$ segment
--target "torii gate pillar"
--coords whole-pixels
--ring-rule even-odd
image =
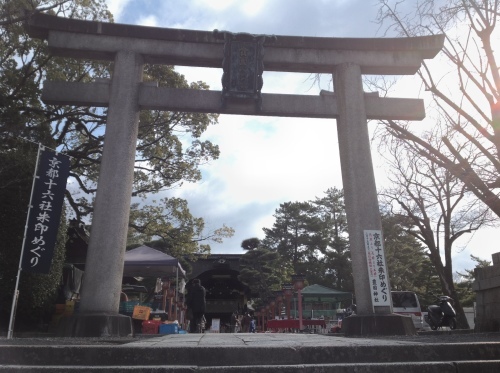
[[[372,313],[370,286],[368,275],[363,230],[369,229],[378,230],[382,229],[374,174],[373,170],[361,73],[360,67],[354,64],[345,64],[336,66],[334,77],[334,86],[338,103],[339,115],[337,119],[337,127],[342,176],[343,182],[352,263],[356,293],[357,314],[368,314]]]
[[[119,306],[122,283],[124,256],[128,229],[136,150],[140,109],[138,104],[140,84],[143,76],[143,59],[141,55],[128,51],[118,51],[115,56],[113,73],[109,90],[109,108],[107,116],[105,138],[101,163],[88,251],[85,265],[89,270],[85,279],[85,285],[82,290],[79,312],[75,317],[66,319],[62,322],[58,330],[58,335],[75,335],[85,337],[109,335],[122,336],[133,335],[133,328],[130,317],[116,313]]]
[[[369,230],[382,231],[382,227],[371,155],[370,144],[367,122],[365,95],[363,91],[361,68],[357,64],[346,63],[340,65],[336,65],[333,80],[338,106],[337,128],[342,175],[352,263],[354,285],[356,293],[356,315],[345,319],[342,326],[343,331],[346,335],[375,334],[411,334],[415,332],[414,327],[410,321],[393,314],[390,306],[377,306],[372,303],[372,287],[368,273],[366,246],[364,231]],[[390,298],[390,285],[387,285],[387,294]]]

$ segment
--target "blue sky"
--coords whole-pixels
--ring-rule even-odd
[[[237,230],[235,236],[221,244],[211,243],[213,253],[241,253],[241,240],[253,237],[263,238],[262,227],[272,227],[274,213],[281,203],[292,201],[305,201],[321,197],[329,187],[342,188],[335,121],[298,118],[245,117],[220,115],[219,124],[210,128],[203,137],[219,145],[222,154],[218,160],[202,168],[203,180],[196,184],[184,184],[182,188],[167,192],[169,196],[179,196],[187,199],[193,215],[203,217],[208,230],[218,228],[224,224]],[[375,22],[379,0],[191,0],[106,0],[116,22],[142,25],[211,31],[215,29],[260,34],[332,37],[376,37],[384,35]],[[306,74],[271,73],[265,72],[263,93],[318,94],[319,89]],[[469,252],[491,261],[491,253],[498,251],[485,245],[493,230],[486,230],[475,235],[471,241],[469,236],[457,248],[457,255],[454,261],[456,270],[474,267],[469,258]],[[179,67],[179,71],[190,81],[203,80],[216,90],[221,90],[220,79],[223,72],[219,69],[202,69]],[[384,166],[373,151],[377,184],[384,185]],[[417,97],[419,93],[417,87],[414,92],[405,92],[404,97]],[[329,77],[324,77],[322,88],[329,89]],[[460,250],[466,243],[468,248]]]

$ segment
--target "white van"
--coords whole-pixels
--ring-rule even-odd
[[[393,312],[399,314],[404,315],[411,316],[415,327],[418,330],[424,328],[423,321],[423,316],[420,305],[417,295],[413,292],[407,291],[393,291],[391,292],[393,307]]]

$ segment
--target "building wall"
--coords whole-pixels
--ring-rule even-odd
[[[476,293],[476,315],[475,330],[479,332],[496,332],[500,331],[500,252],[492,255],[493,265],[488,267],[475,269],[475,281],[473,285],[473,289]]]

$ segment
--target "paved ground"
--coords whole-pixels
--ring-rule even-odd
[[[337,334],[324,335],[320,334],[257,333],[215,334],[216,333],[199,334],[155,335],[139,336],[132,338],[60,338],[40,336],[8,339],[0,336],[0,346],[5,345],[119,345],[149,347],[163,347],[174,346],[178,347],[211,346],[218,345],[222,347],[241,346],[258,347],[265,346],[329,346],[336,345],[340,346],[395,345],[421,343],[425,344],[434,343],[444,344],[453,343],[465,343],[500,342],[500,333],[475,333],[471,331],[446,331],[424,332],[416,336],[389,336],[367,337],[347,337]]]

